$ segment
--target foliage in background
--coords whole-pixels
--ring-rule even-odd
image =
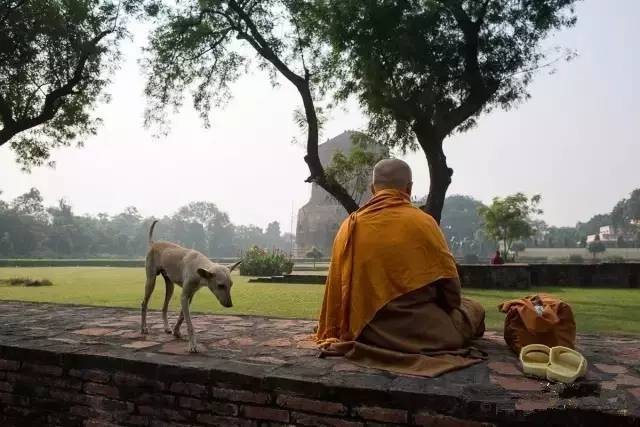
[[[267,276],[289,274],[292,272],[294,264],[288,255],[283,252],[278,250],[268,251],[256,246],[254,246],[243,254],[242,261],[240,265],[240,274],[243,276]]]
[[[0,201],[0,257],[10,258],[21,257],[76,257],[80,258],[97,257],[142,257],[146,253],[148,229],[154,217],[144,218],[135,207],[128,207],[121,213],[111,216],[103,213],[93,216],[75,214],[71,205],[66,200],[60,200],[57,205],[45,208],[41,194],[36,188],[8,202]],[[281,233],[278,222],[271,222],[265,231],[257,226],[234,225],[226,212],[221,211],[215,204],[208,202],[194,202],[178,209],[174,215],[162,217],[154,232],[154,239],[172,241],[189,248],[198,250],[212,257],[232,257],[256,244],[290,251],[292,236]]]
[[[104,90],[118,61],[118,43],[125,35],[126,16],[138,9],[139,2],[134,0],[0,0],[0,146],[8,142],[25,170],[48,161],[52,148],[74,144],[81,145],[84,138],[95,133],[100,120],[92,114],[98,103],[106,100]]]
[[[341,151],[336,152],[333,156],[330,164],[326,167],[325,172],[327,176],[341,184],[350,194],[350,195],[359,206],[363,202],[362,198],[368,191],[371,183],[373,166],[381,160],[389,157],[389,149],[379,144],[362,134],[355,134],[353,137],[353,146],[349,154],[346,155]]]
[[[594,261],[597,257],[597,255],[606,251],[606,247],[604,244],[600,239],[598,235],[597,234],[595,240],[589,243],[587,247],[588,252],[592,254]]]
[[[313,259],[313,265],[314,271],[316,266],[316,262],[322,259],[323,255],[323,254],[319,249],[314,246],[310,251],[306,253],[305,257]]]
[[[507,254],[513,243],[517,240],[522,239],[526,239],[533,235],[534,231],[531,225],[533,215],[539,215],[543,211],[537,207],[541,199],[541,195],[534,195],[530,199],[522,193],[518,193],[503,198],[495,197],[490,206],[483,206],[479,208],[479,213],[483,218],[484,222],[483,226],[486,233],[489,236],[495,241],[502,244],[504,254]]]

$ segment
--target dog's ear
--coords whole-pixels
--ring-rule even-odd
[[[207,280],[212,278],[213,276],[214,275],[210,272],[202,268],[198,268],[197,271],[197,272],[202,278],[207,279]]]
[[[242,263],[242,260],[241,260],[237,262],[228,267],[228,268],[230,272],[232,271]]]

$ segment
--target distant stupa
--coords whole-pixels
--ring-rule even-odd
[[[317,184],[313,183],[310,200],[298,211],[296,233],[296,256],[304,257],[311,248],[315,247],[322,251],[324,255],[330,255],[333,240],[342,221],[347,217],[347,213],[342,205]],[[326,168],[330,163],[335,153],[341,151],[346,155],[350,153],[353,147],[352,137],[359,133],[352,131],[347,131],[318,146],[320,162]],[[365,201],[372,197],[368,189],[361,199]]]

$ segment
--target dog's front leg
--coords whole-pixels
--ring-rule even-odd
[[[145,293],[143,299],[141,303],[141,331],[140,331],[142,335],[148,334],[148,329],[146,323],[147,311],[148,303],[155,286],[156,278],[151,271],[147,271],[147,276],[145,286]]]
[[[189,352],[194,353],[198,353],[197,345],[195,337],[194,329],[191,321],[189,309],[190,297],[186,295],[186,291],[181,297],[182,313],[187,326],[188,337],[189,341]]]

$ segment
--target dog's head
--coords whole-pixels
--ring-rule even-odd
[[[242,262],[239,261],[230,266],[216,265],[209,270],[198,268],[197,272],[206,284],[206,285],[216,297],[223,307],[232,307],[231,288],[233,284],[230,273]]]

